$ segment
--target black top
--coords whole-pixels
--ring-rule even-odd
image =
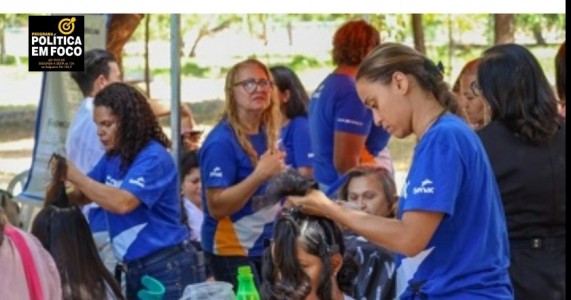
[[[358,274],[354,282],[354,299],[363,300],[392,300],[395,298],[396,286],[396,269],[393,254],[390,252],[369,242],[363,238],[351,232],[345,232],[344,237],[347,254],[354,258],[360,269]]]
[[[566,206],[565,197],[566,189],[565,185],[566,167],[565,125],[560,128],[555,135],[547,144],[540,146],[533,146],[525,142],[499,121],[494,121],[478,132],[487,153],[497,180],[505,210],[509,237],[511,239],[524,239],[542,237],[552,237],[565,235],[565,222]]]

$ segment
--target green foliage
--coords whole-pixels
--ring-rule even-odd
[[[193,62],[187,62],[181,67],[181,72],[184,76],[188,76],[200,78],[206,78],[210,71],[210,67],[202,67],[197,64]]]
[[[323,66],[323,63],[318,60],[315,58],[297,54],[292,57],[290,62],[286,64],[295,71],[299,72],[303,70],[314,68],[318,68]]]
[[[543,31],[550,31],[554,29],[561,28],[565,28],[566,18],[565,14],[515,14],[515,27],[520,31],[533,35],[536,40],[536,44],[542,45],[546,43],[543,36]]]
[[[0,28],[17,27],[19,27],[24,26],[28,24],[28,18],[29,14],[0,14]]]
[[[145,23],[147,18],[150,18],[149,25],[149,40],[169,40],[170,36],[170,26],[171,14],[145,14],[145,15],[141,22],[137,27],[133,33],[130,39],[133,41],[143,41],[145,38]]]
[[[209,75],[211,71],[211,67],[203,67],[193,62],[189,61],[181,66],[181,77],[205,78]],[[160,76],[170,75],[171,69],[169,68],[153,68],[152,73],[153,77]],[[137,72],[145,72],[141,69],[138,69]]]
[[[13,55],[7,55],[4,57],[3,64],[6,65],[19,65],[17,64],[27,65],[28,63],[28,57],[17,57]]]

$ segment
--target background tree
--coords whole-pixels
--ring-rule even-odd
[[[424,38],[423,15],[421,14],[412,14],[411,17],[412,28],[414,40],[415,49],[424,54],[426,54],[425,42]]]
[[[7,28],[12,27],[19,27],[27,24],[29,15],[25,14],[0,14],[0,64],[4,64],[7,62],[6,51],[6,47],[5,32]]]
[[[565,28],[565,14],[516,14],[515,17],[515,26],[519,32],[520,30],[526,33],[531,33],[535,40],[537,45],[546,45],[546,41],[544,37],[544,31],[550,31],[556,28]]]
[[[112,14],[109,24],[108,35],[107,33],[106,49],[111,52],[116,56],[122,74],[123,76],[122,51],[124,46],[129,40],[135,30],[141,21],[144,15],[142,14]]]
[[[184,30],[191,27],[199,28],[197,35],[195,37],[188,55],[190,57],[196,57],[196,49],[200,41],[205,37],[214,35],[227,29],[233,24],[241,22],[241,18],[239,15],[231,14],[220,14],[218,15],[183,15],[184,21],[183,21],[187,27],[182,29]]]
[[[514,43],[515,39],[515,18],[513,14],[494,14],[494,27],[495,37],[494,44],[499,44]]]

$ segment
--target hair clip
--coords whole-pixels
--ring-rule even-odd
[[[329,254],[333,254],[341,252],[340,251],[340,249],[339,245],[335,244],[333,245],[328,245],[327,247],[327,251]]]
[[[282,215],[294,218],[299,216],[300,211],[301,207],[300,205],[298,205],[288,208],[283,208],[281,213]]]

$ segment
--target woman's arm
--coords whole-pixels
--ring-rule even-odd
[[[75,197],[81,201],[86,198],[96,203],[107,211],[118,214],[127,214],[136,208],[141,202],[129,192],[121,189],[100,183],[83,174],[74,166],[69,162],[67,162],[67,180],[74,185],[76,190],[71,197]]]
[[[284,162],[285,153],[281,152],[270,153],[268,150],[261,158],[253,172],[242,181],[234,185],[227,188],[206,188],[206,197],[209,212],[213,218],[218,219],[228,216],[236,212],[242,208],[252,196],[255,192],[266,180],[282,171],[285,167]]]
[[[329,199],[320,191],[314,190],[303,197],[289,197],[288,202],[292,205],[300,205],[304,213],[326,217],[348,228],[372,242],[389,250],[411,257],[416,255],[425,249],[441,221],[443,217],[442,213],[422,211],[408,211],[404,213],[401,220],[381,217],[372,215],[342,207]]]
[[[361,154],[365,144],[366,136],[359,135],[340,131],[335,131],[334,136],[334,147],[333,156],[335,168],[339,174],[344,174],[353,168],[359,165]]]

